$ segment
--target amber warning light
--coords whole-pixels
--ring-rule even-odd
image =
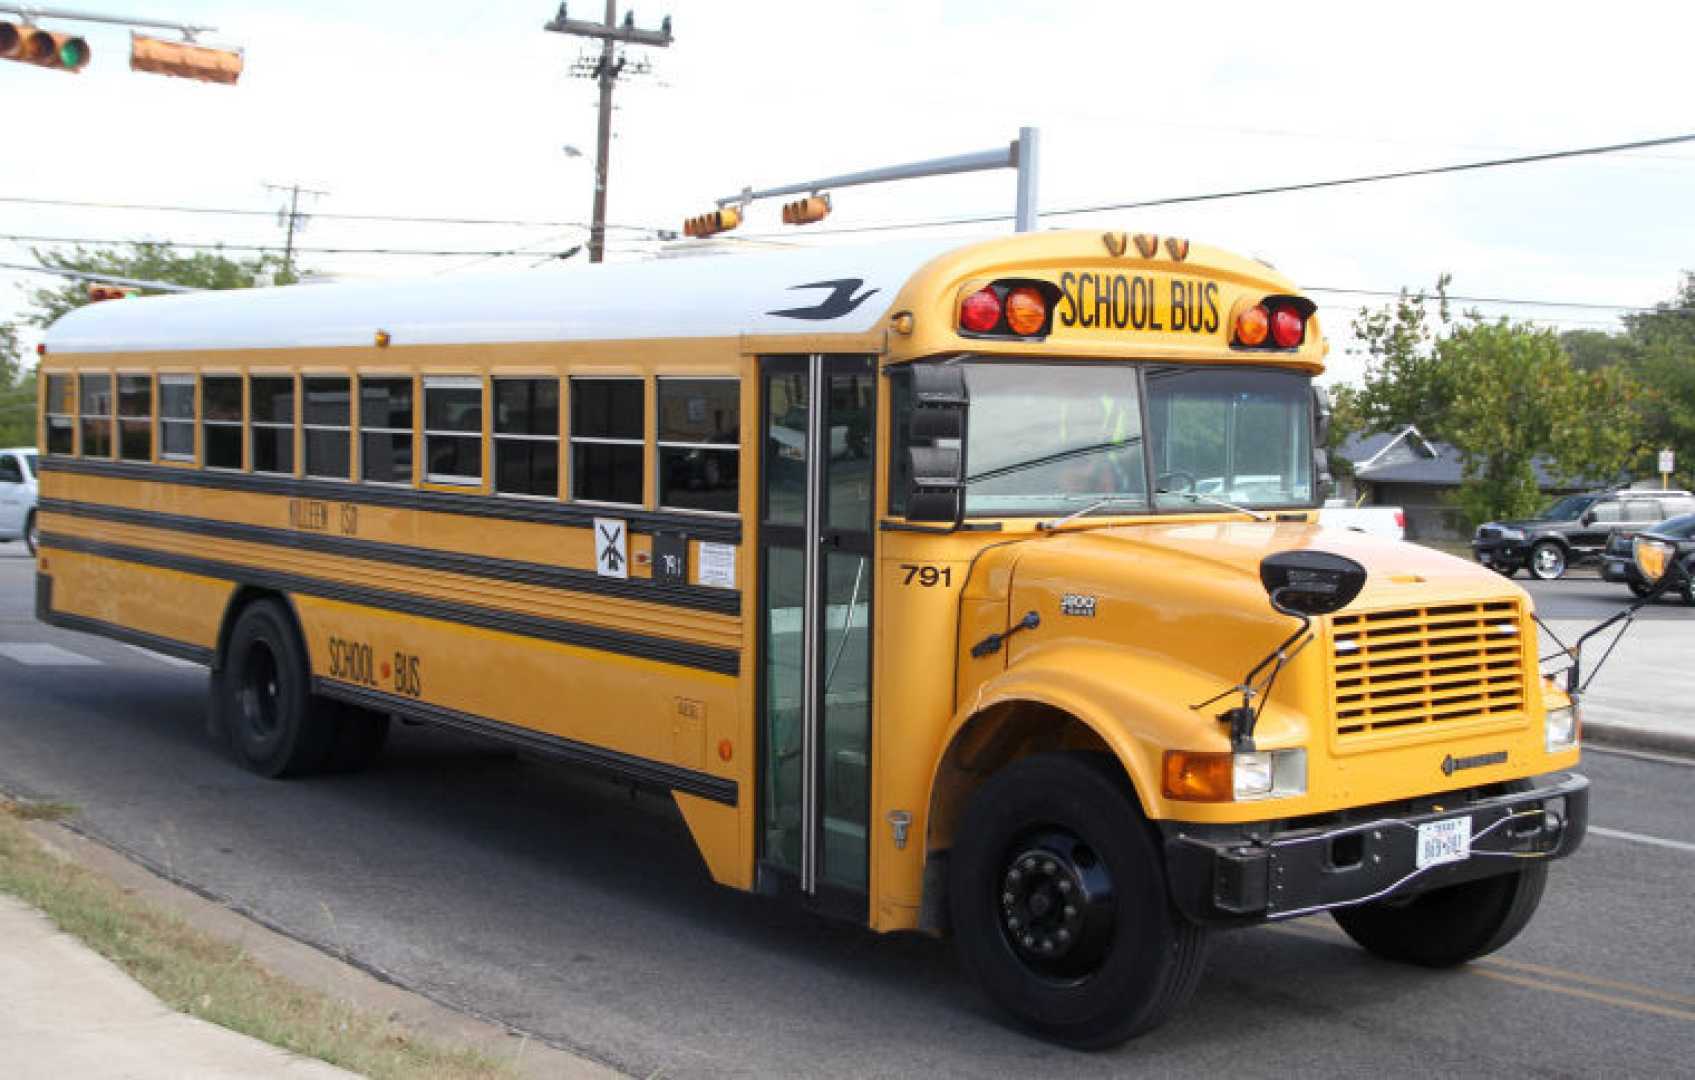
[[[1038,338],[1050,333],[1054,294],[1058,291],[1051,283],[1037,282],[997,281],[965,295],[960,302],[958,325],[963,335],[977,337]]]

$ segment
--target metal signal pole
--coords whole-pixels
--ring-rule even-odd
[[[659,31],[642,30],[635,28],[633,13],[627,13],[622,27],[616,22],[616,0],[606,0],[604,23],[568,19],[565,3],[561,3],[555,18],[544,26],[544,30],[600,40],[602,44],[598,58],[582,56],[572,68],[574,76],[596,79],[599,85],[599,106],[595,187],[589,244],[590,262],[598,263],[604,260],[606,210],[613,89],[618,79],[625,74],[638,74],[650,70],[646,60],[627,66],[626,58],[615,50],[618,43],[665,47],[672,43],[671,19],[666,15]]]

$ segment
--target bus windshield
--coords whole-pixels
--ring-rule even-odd
[[[1025,363],[990,361],[964,364],[970,399],[967,512],[976,515],[1069,513],[1091,502],[1111,500],[1102,512],[1192,508],[1218,510],[1215,499],[1253,508],[1310,504],[1312,497],[1310,398],[1304,374],[1245,369],[1152,367],[1130,364]]]

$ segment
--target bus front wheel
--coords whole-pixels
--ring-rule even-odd
[[[1432,890],[1407,900],[1385,900],[1332,911],[1334,919],[1355,942],[1373,954],[1392,961],[1430,968],[1455,967],[1505,946],[1529,923],[1543,895],[1548,869],[1546,862],[1532,862],[1505,874]]]
[[[1207,933],[1175,911],[1168,899],[1164,871],[1152,832],[1111,760],[1100,754],[1039,754],[1018,761],[986,782],[971,802],[957,832],[950,863],[950,906],[960,959],[994,1003],[1021,1024],[1054,1041],[1082,1049],[1108,1048],[1160,1025],[1191,996],[1205,961]]]
[[[242,610],[230,634],[226,655],[215,693],[223,729],[237,761],[251,771],[272,778],[310,773],[322,767],[334,746],[334,730],[314,713],[306,660],[290,612],[274,599],[256,601]]]

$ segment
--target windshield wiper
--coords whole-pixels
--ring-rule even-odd
[[[1062,518],[1037,523],[1036,528],[1040,531],[1053,531],[1078,518],[1089,514],[1103,507],[1116,503],[1130,502],[1140,506],[1147,506],[1146,499],[1140,495],[1121,495],[1100,498]]]
[[[1193,502],[1204,502],[1247,515],[1253,520],[1262,522],[1271,520],[1268,515],[1246,508],[1215,497],[1194,492],[1180,492],[1163,489],[1156,489],[1155,495],[1168,495],[1183,498]]]
[[[966,482],[973,483],[993,479],[1049,464],[1112,449],[1134,446],[1141,443],[1142,437],[1138,435],[1119,440],[1069,449],[993,469],[967,477]]]

